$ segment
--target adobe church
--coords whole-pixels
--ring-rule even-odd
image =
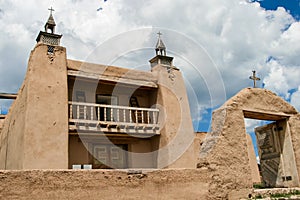
[[[154,51],[155,55],[150,61],[150,71],[142,71],[67,59],[67,48],[60,46],[61,35],[55,33],[56,25],[51,11],[44,31],[40,31],[36,40],[37,44],[30,54],[26,76],[17,96],[4,120],[0,137],[0,169],[86,169],[114,169],[147,168],[151,169],[176,168],[209,169],[212,177],[217,178],[210,181],[221,190],[228,186],[234,188],[251,188],[253,183],[263,181],[271,187],[292,187],[299,186],[300,161],[300,116],[296,109],[270,91],[258,88],[246,88],[230,99],[222,106],[214,111],[211,132],[203,134],[194,133],[188,99],[182,74],[178,68],[173,65],[173,58],[167,55],[166,47],[159,35]],[[261,166],[261,171],[259,175],[251,140],[246,133],[244,118],[273,121],[268,126],[256,128]]]

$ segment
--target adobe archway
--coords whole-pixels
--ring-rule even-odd
[[[242,90],[237,94],[226,102],[223,106],[213,112],[211,132],[207,134],[201,149],[197,168],[207,168],[211,170],[211,174],[210,190],[213,198],[229,198],[231,194],[238,193],[240,194],[249,192],[252,188],[251,173],[247,150],[246,131],[244,122],[244,118],[280,121],[286,121],[286,125],[290,132],[291,144],[293,152],[292,156],[295,161],[295,173],[293,186],[299,186],[300,154],[300,116],[296,109],[274,93],[265,89],[255,88],[247,88]]]

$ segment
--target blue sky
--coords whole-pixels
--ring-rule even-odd
[[[300,0],[253,0],[250,2],[258,2],[262,8],[266,9],[264,10],[274,11],[278,9],[278,7],[283,7],[288,13],[292,15],[295,20],[298,21],[300,20]],[[199,130],[202,131],[206,131],[210,129],[210,123],[211,115],[213,110],[212,108],[208,108],[204,113],[203,111],[203,119],[199,124]],[[291,102],[291,97],[293,93],[297,91],[297,88],[291,88],[288,92],[289,96],[281,95],[286,101]],[[271,56],[265,61],[268,62],[273,59],[277,60]],[[258,83],[260,87],[264,87],[264,82],[259,82],[261,83]],[[266,123],[267,122],[261,122],[258,124],[262,125]],[[251,135],[252,137],[255,141],[254,137],[255,137],[252,132]],[[255,123],[256,125],[259,123]]]
[[[260,2],[261,7],[262,7],[268,10],[275,10],[279,7],[283,7],[288,11],[289,11],[292,16],[296,19],[299,20],[300,18],[300,0],[261,0],[257,2]]]
[[[148,60],[154,56],[153,46],[155,45],[158,31],[163,33],[163,40],[167,47],[167,54],[174,57],[174,63],[182,72],[188,85],[191,102],[191,108],[195,129],[199,131],[209,131],[212,110],[222,105],[225,101],[244,88],[252,86],[252,82],[248,79],[254,68],[261,79],[259,86],[270,90],[286,99],[299,110],[300,106],[300,45],[299,0],[268,0],[256,2],[252,0],[201,0],[197,1],[173,0],[153,0],[149,1],[131,0],[109,0],[105,2],[97,0],[84,1],[80,0],[43,1],[35,0],[15,0],[13,1],[0,1],[0,25],[2,29],[0,36],[0,92],[17,92],[23,81],[30,52],[34,47],[37,35],[44,25],[49,15],[48,8],[53,6],[57,33],[62,34],[62,46],[66,47],[68,58],[86,61],[96,49],[103,48],[103,52],[108,53],[105,48],[109,43],[118,42],[108,46],[112,53],[119,51],[120,47],[126,47],[126,51],[118,53],[119,57],[112,61],[96,55],[93,62],[131,68],[140,68],[144,70],[150,70]],[[136,41],[129,44],[121,38],[135,37]],[[9,108],[10,103],[0,101],[3,111]],[[247,129],[252,130],[257,124],[249,122]],[[96,11],[100,6],[102,11]],[[285,9],[277,8],[282,5]]]

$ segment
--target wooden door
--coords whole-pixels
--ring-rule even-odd
[[[93,148],[93,157],[94,155],[93,164],[93,168],[100,169],[119,169],[126,168],[127,166],[127,154],[126,156],[127,149],[127,145],[116,145],[108,144],[110,145],[99,144],[95,144]]]
[[[276,187],[280,185],[281,185],[282,180],[281,182],[282,171],[280,166],[281,160],[280,161],[281,151],[281,146],[280,146],[278,130],[276,124],[276,122],[269,124],[255,129],[256,139],[257,137],[258,153],[259,153],[261,173],[262,179],[266,185],[266,186],[271,187]]]

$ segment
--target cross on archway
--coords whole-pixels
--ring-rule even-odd
[[[256,88],[256,81],[260,81],[260,78],[256,77],[256,71],[255,70],[251,71],[253,72],[253,75],[249,77],[249,79],[253,80],[254,84],[254,88]]]

